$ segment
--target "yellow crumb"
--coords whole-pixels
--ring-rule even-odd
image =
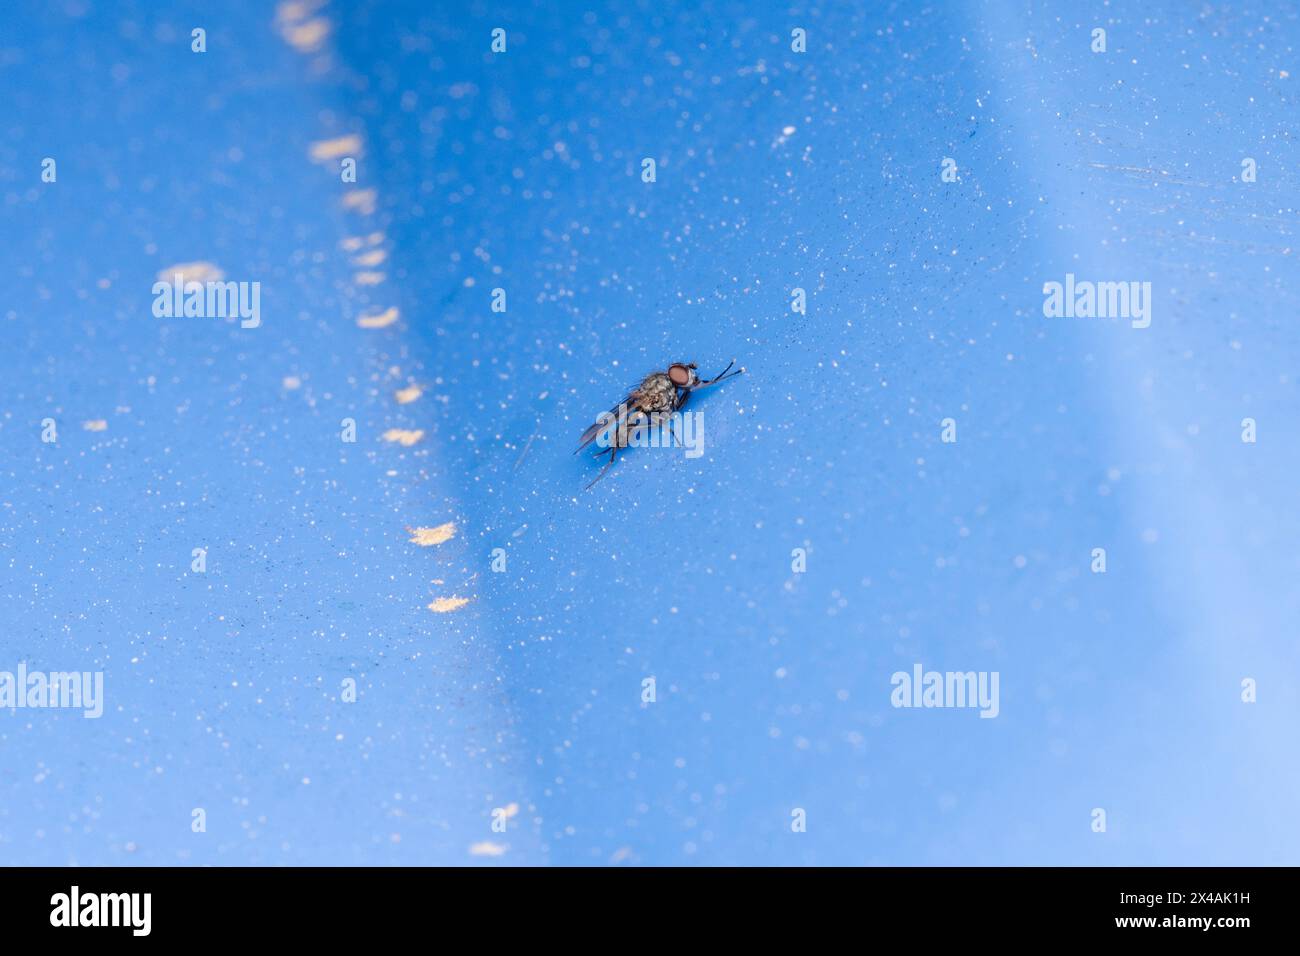
[[[428,527],[406,528],[412,535],[410,541],[424,547],[440,544],[449,540],[455,536],[457,530],[454,522],[448,522],[436,527]]]
[[[282,30],[282,34],[286,41],[296,50],[304,53],[315,52],[320,49],[333,27],[329,20],[319,17],[298,25],[288,25]]]
[[[375,212],[377,196],[376,190],[372,189],[353,190],[345,194],[342,201],[345,208],[356,211],[363,215],[368,215]]]
[[[167,282],[172,282],[179,273],[185,282],[197,282],[220,281],[224,278],[224,272],[213,263],[206,261],[196,261],[192,262],[181,263],[159,270],[156,277],[158,281]]]
[[[428,605],[429,610],[439,613],[447,613],[458,609],[468,604],[471,599],[456,597],[450,597],[446,598],[437,598]]]
[[[373,329],[384,328],[396,322],[400,314],[396,307],[391,307],[381,313],[359,317],[356,324],[362,328]]]
[[[318,141],[311,144],[309,154],[310,158],[313,162],[322,163],[348,156],[355,156],[362,152],[362,141],[360,137],[355,135],[345,135],[333,139]]]
[[[366,267],[371,267],[376,266],[384,262],[387,257],[387,251],[380,249],[376,249],[354,257],[352,261],[354,265]]]
[[[421,440],[424,434],[423,430],[414,430],[390,429],[381,436],[383,440],[394,443],[398,443],[404,446],[408,447],[413,445]]]

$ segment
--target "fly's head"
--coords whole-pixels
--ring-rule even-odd
[[[669,379],[676,387],[688,389],[695,387],[699,381],[696,371],[696,363],[675,363],[669,367],[668,372]]]

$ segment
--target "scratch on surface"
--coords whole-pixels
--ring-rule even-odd
[[[1151,174],[1164,176],[1168,176],[1170,172],[1149,167],[1140,167],[1117,164],[1108,164],[1093,161],[1087,164],[1093,168],[1105,170],[1145,174]]]
[[[435,527],[428,527],[406,528],[412,534],[410,541],[424,547],[436,545],[446,542],[455,536],[457,529],[454,522],[448,522]]]
[[[517,471],[522,464],[539,432],[535,430],[528,440],[517,459],[513,469]]]
[[[406,430],[393,428],[387,431],[381,436],[383,440],[408,447],[413,445],[421,440],[424,434],[423,430]]]
[[[1119,164],[1109,164],[1092,161],[1086,164],[1091,168],[1105,172],[1118,173],[1124,173],[1141,176],[1149,176],[1160,177],[1160,182],[1174,185],[1199,186],[1206,189],[1212,185],[1207,182],[1176,178],[1172,178],[1169,171],[1152,167],[1142,167]]]

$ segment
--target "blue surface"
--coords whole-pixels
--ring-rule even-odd
[[[583,6],[393,3],[93,3],[19,3],[0,28],[1,313],[10,344],[0,359],[0,669],[103,670],[107,712],[97,721],[68,710],[0,711],[0,863],[1297,864],[1298,595],[1297,216],[1300,17],[1292,4],[1060,4]],[[648,371],[685,359],[711,375],[736,356],[748,373],[691,401],[705,415],[705,456],[640,448],[587,493],[598,466],[571,453],[580,431]],[[201,260],[262,287],[261,328],[210,318],[155,319],[150,288],[161,269]],[[891,674],[925,668],[1000,673],[1000,714],[891,708]],[[1153,283],[1152,323],[1043,316],[1043,284],[1066,277]],[[357,184],[340,183],[336,156],[312,162],[312,144],[360,139]],[[421,548],[406,529],[450,524],[451,539]],[[393,306],[401,318],[384,329],[356,324]],[[383,439],[390,428],[424,431],[410,447]],[[790,52],[791,28],[808,29],[808,53]],[[1107,53],[1089,51],[1092,27],[1107,28]],[[57,158],[58,182],[41,183],[41,158]],[[492,830],[492,809],[512,806],[505,833]],[[207,53],[190,52],[192,27],[207,29]],[[207,574],[191,573],[194,547],[208,548]],[[807,314],[790,311],[792,288],[808,290]],[[1095,547],[1107,549],[1107,574],[1089,572]],[[1258,703],[1241,702],[1242,679],[1258,681]],[[40,441],[44,418],[58,420],[58,442]]]

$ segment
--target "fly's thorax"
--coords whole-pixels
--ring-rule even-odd
[[[671,410],[675,403],[676,395],[676,388],[667,374],[662,372],[657,372],[646,377],[638,390],[638,406],[643,410],[649,412],[657,412]]]

